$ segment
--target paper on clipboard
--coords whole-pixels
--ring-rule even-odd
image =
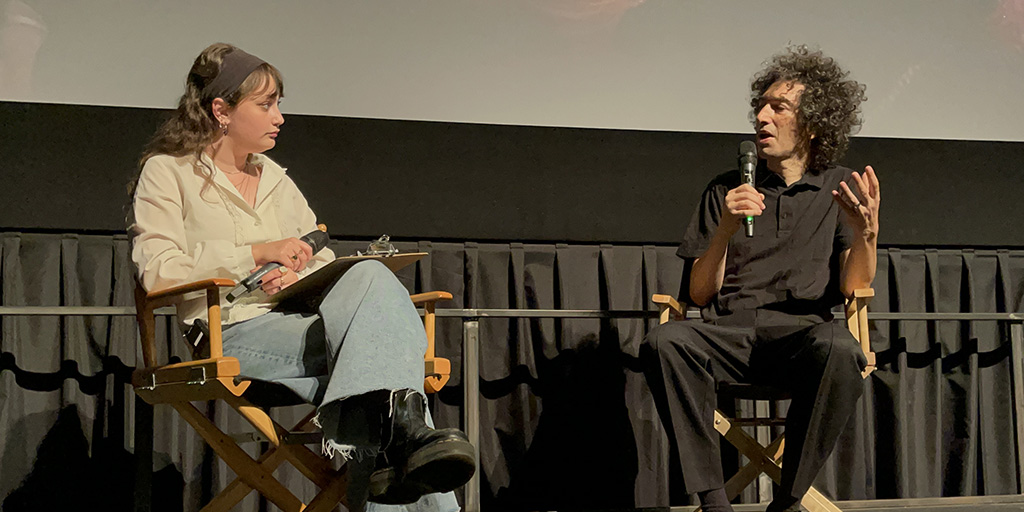
[[[422,252],[416,253],[401,253],[388,256],[382,255],[344,256],[338,258],[286,288],[268,297],[267,302],[271,304],[279,304],[296,302],[306,304],[319,301],[324,290],[355,264],[367,260],[377,260],[387,266],[393,273],[423,258],[428,253]]]

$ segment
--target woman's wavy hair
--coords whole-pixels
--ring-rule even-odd
[[[812,51],[805,45],[788,47],[784,52],[774,55],[754,77],[751,84],[750,117],[756,128],[756,116],[764,94],[776,82],[795,81],[805,87],[797,107],[797,126],[802,140],[809,141],[809,168],[814,171],[821,171],[834,165],[845,153],[848,148],[851,136],[859,130],[862,124],[860,105],[866,98],[864,85],[848,78],[849,73],[845,71],[831,58],[826,56],[819,50]]]
[[[133,199],[142,168],[151,157],[162,154],[178,157],[191,155],[195,157],[194,165],[197,171],[206,178],[208,186],[213,184],[213,169],[201,160],[201,155],[218,137],[220,126],[212,111],[213,98],[205,98],[201,91],[219,75],[224,56],[238,48],[227,43],[215,43],[203,50],[195,60],[186,78],[185,89],[172,116],[161,125],[145,148],[136,172],[128,187],[130,203]],[[251,73],[232,94],[222,99],[233,109],[245,98],[262,90],[271,83],[275,84],[278,96],[283,98],[284,88],[282,76],[278,70],[270,64],[264,63]]]

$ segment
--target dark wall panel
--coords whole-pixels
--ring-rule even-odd
[[[704,185],[712,176],[735,165],[735,148],[746,135],[509,126],[340,118],[288,115],[277,148],[268,154],[287,168],[334,236],[373,238],[384,232],[400,238],[472,240],[521,240],[638,243],[673,243],[679,238]],[[122,231],[125,189],[143,145],[166,114],[165,110],[0,102],[0,228],[72,231]],[[1024,210],[1016,205],[1024,187],[1024,143],[857,138],[844,162],[857,170],[870,162],[877,170],[883,185],[882,244],[1024,247]]]

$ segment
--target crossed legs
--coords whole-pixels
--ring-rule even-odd
[[[454,429],[430,429],[423,392],[424,365],[423,358],[427,343],[423,326],[407,292],[391,271],[378,262],[369,261],[356,264],[330,286],[316,312],[273,311],[224,330],[224,355],[239,358],[244,377],[281,383],[318,407],[317,419],[325,435],[325,450],[371,466],[379,453],[384,461],[379,478],[371,479],[373,498],[386,503],[408,503],[427,493],[448,491],[464,483],[472,473],[473,463],[472,449],[464,434]],[[451,493],[433,498],[442,510],[458,507]]]

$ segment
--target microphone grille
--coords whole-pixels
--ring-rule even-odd
[[[315,255],[318,252],[328,245],[329,240],[329,236],[325,231],[316,230],[302,237],[311,247]]]
[[[738,153],[739,155],[756,154],[756,145],[751,141],[747,140],[741,142]]]

